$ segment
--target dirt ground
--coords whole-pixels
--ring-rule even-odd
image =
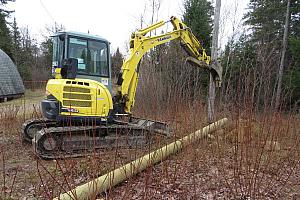
[[[229,127],[223,130],[215,132],[213,136],[197,142],[175,155],[135,176],[104,193],[99,196],[105,199],[300,199],[300,170],[299,161],[300,121],[299,116],[281,116],[270,120],[266,117],[259,120],[232,120]],[[0,145],[1,149],[0,160],[0,180],[1,188],[0,199],[51,199],[60,193],[64,192],[114,169],[150,151],[149,147],[139,151],[139,149],[115,150],[104,151],[99,154],[80,158],[60,160],[44,160],[37,158],[30,144],[24,143],[20,136],[20,127],[25,119],[40,116],[38,103],[43,96],[42,91],[31,100],[27,101],[22,109],[16,109],[17,106],[24,105],[24,101],[18,100],[1,104]],[[206,119],[199,117],[195,120],[195,113],[189,115],[190,110],[177,116],[165,114],[164,118],[167,122],[172,120],[177,137],[194,131],[204,126]],[[148,115],[141,111],[142,116]],[[195,111],[198,117],[200,112]]]

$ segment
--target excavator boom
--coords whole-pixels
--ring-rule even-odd
[[[121,73],[118,80],[118,92],[114,98],[115,100],[114,104],[122,108],[117,111],[130,114],[135,101],[135,95],[138,82],[139,74],[138,65],[141,59],[145,53],[156,46],[169,42],[173,40],[181,40],[181,45],[188,54],[187,61],[199,67],[207,69],[213,72],[215,81],[220,81],[221,75],[219,71],[210,68],[210,56],[207,55],[205,50],[197,39],[192,32],[190,28],[185,25],[182,21],[175,17],[171,17],[169,22],[173,25],[173,31],[158,35],[154,36],[147,36],[148,33],[165,25],[168,22],[161,21],[154,24],[144,29],[139,30],[132,34],[130,42],[130,54],[127,60],[123,64]]]

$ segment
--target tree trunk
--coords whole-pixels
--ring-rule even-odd
[[[275,104],[275,110],[278,111],[280,105],[281,89],[282,85],[282,81],[284,65],[285,55],[287,48],[287,40],[289,23],[290,11],[290,0],[288,0],[287,5],[286,16],[285,23],[285,27],[284,31],[282,47],[282,51],[280,63],[278,74],[278,79],[276,95]]]
[[[215,9],[214,22],[213,32],[212,41],[211,56],[212,64],[217,63],[217,56],[218,44],[219,24],[220,16],[221,0],[216,0],[216,5]],[[213,77],[214,76],[210,73],[209,93],[208,96],[208,122],[211,123],[214,121],[215,115],[215,105],[214,107],[215,99],[215,90],[216,86]]]

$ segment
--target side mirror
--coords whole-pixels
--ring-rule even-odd
[[[61,71],[61,75],[63,79],[75,79],[77,74],[78,66],[78,60],[74,58],[67,58],[69,59],[64,59],[63,61],[63,65]]]

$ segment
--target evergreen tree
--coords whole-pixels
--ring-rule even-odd
[[[17,25],[15,17],[12,25],[12,50],[13,58],[15,62],[15,63],[18,67],[19,64],[19,60],[18,59],[21,53],[21,38],[18,26]]]
[[[213,7],[210,1],[206,0],[184,0],[184,7],[183,20],[186,25],[191,29],[193,33],[197,38],[208,54],[210,54],[210,48],[212,36],[212,28],[213,24],[212,23]],[[203,71],[199,71],[199,69],[195,69],[190,65],[187,73],[193,78],[188,84],[190,88],[199,87],[203,89],[202,92],[204,92],[205,96],[207,95],[209,77],[208,73],[203,73]],[[190,95],[195,98],[195,91],[192,91]],[[199,85],[200,82],[200,87]]]
[[[238,75],[240,76],[242,71],[249,71],[250,66],[255,67],[253,72],[255,80],[253,80],[254,85],[253,92],[257,98],[256,103],[258,105],[266,104],[266,102],[274,103],[274,97],[278,80],[277,77],[278,70],[282,49],[282,44],[285,20],[286,9],[287,5],[287,0],[250,0],[248,7],[248,12],[244,17],[245,25],[249,26],[251,30],[250,35],[246,36],[247,40],[241,40],[232,46],[228,45],[230,48],[225,55],[223,62],[225,67],[225,81],[229,84],[230,81],[226,79]],[[288,49],[284,65],[284,74],[283,87],[286,92],[289,88],[294,91],[300,88],[296,85],[300,83],[297,81],[299,77],[297,71],[299,71],[297,65],[300,55],[298,52],[297,42],[296,42],[299,36],[300,1],[292,0],[290,8],[290,19],[288,35],[289,39]],[[293,92],[293,101],[296,101],[297,97],[296,92]],[[240,72],[236,71],[238,68]],[[252,55],[250,57],[246,55]],[[252,48],[247,48],[247,46]]]
[[[290,82],[290,84],[292,92],[292,103],[296,106],[300,107],[300,35],[299,37],[295,37],[291,38],[290,43],[290,51],[291,55],[293,58],[293,67],[287,74],[284,79],[286,82]]]
[[[50,69],[50,67],[52,63],[53,46],[52,39],[50,37],[46,37],[48,38],[45,38],[43,42],[41,43],[40,47],[42,54],[43,58],[44,56],[45,62],[45,66],[43,67]]]
[[[289,31],[291,36],[296,36],[300,37],[300,1],[298,0],[292,0],[291,3],[290,10],[291,14],[290,23],[290,29]]]
[[[191,28],[194,34],[197,38],[201,42],[205,49],[209,52],[211,43],[212,26],[212,22],[213,8],[210,1],[206,0],[185,0],[184,5],[184,9],[183,20],[187,25],[187,26]]]
[[[7,25],[8,25],[8,21],[7,23],[6,19],[12,11],[9,11],[3,8],[4,5],[8,3],[6,2],[13,1],[15,0],[0,0],[0,49],[1,49],[12,59],[13,59],[12,40],[11,41],[10,31]]]
[[[12,41],[10,36],[10,32],[7,26],[5,19],[5,14],[0,12],[0,49],[2,49],[9,57],[13,59]]]
[[[112,65],[111,70],[112,68],[112,77],[115,78],[116,78],[121,69],[123,62],[124,57],[120,51],[119,52],[119,48],[117,48],[116,52],[112,55],[111,60],[112,64],[110,65]]]
[[[15,0],[0,0],[0,13],[7,15],[8,15],[12,12],[14,11],[10,11],[4,8],[4,4],[5,5],[9,2],[15,2]]]
[[[272,48],[276,48],[279,50],[281,46],[283,35],[285,19],[285,14],[286,10],[287,0],[250,0],[248,10],[249,8],[249,12],[244,16],[246,26],[249,25],[252,32],[252,38],[256,44],[261,44],[266,45],[271,44]],[[295,37],[300,36],[300,1],[296,0],[292,0],[290,8],[290,18],[289,37]],[[273,52],[277,55],[280,51]]]
[[[261,41],[265,43],[272,42],[276,39],[282,38],[283,30],[285,9],[286,5],[283,1],[273,0],[250,0],[248,6],[249,12],[244,16],[245,21],[246,19],[245,24],[250,26],[253,31],[253,39]]]
[[[252,32],[252,39],[260,44],[266,45],[271,44],[272,48],[276,48],[280,49],[282,41],[284,28],[287,0],[263,0],[250,0],[248,10],[249,8],[249,12],[244,16],[246,26],[249,25]],[[296,35],[300,36],[298,27],[300,27],[300,1],[294,0],[291,2],[290,11],[291,21],[290,19],[289,35],[291,36]]]
[[[286,75],[284,79],[287,83],[286,85],[290,84],[290,88],[292,91],[292,100],[293,106],[300,107],[300,1],[291,1],[291,15],[290,30],[290,34],[289,45],[288,43],[290,58],[292,67],[291,68]]]
[[[44,36],[44,40],[42,42],[40,46],[40,50],[41,50],[42,54],[41,56],[43,60],[43,64],[44,68],[48,69],[48,71],[52,69],[50,67],[52,64],[52,59],[53,49],[53,45],[51,36],[55,34],[57,32],[66,30],[65,29],[65,27],[63,25],[55,23],[55,25],[53,26],[47,26],[46,28],[47,34],[48,35]]]

